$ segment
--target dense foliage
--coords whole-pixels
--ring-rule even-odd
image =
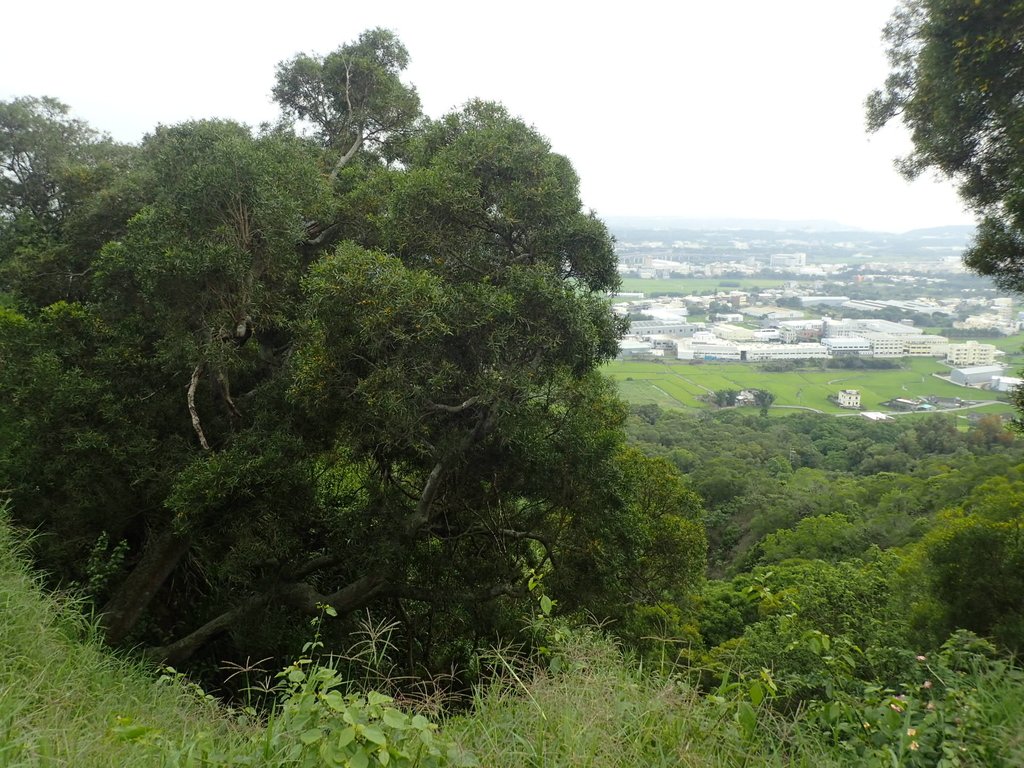
[[[903,0],[885,31],[891,69],[885,84],[868,98],[868,126],[874,131],[897,117],[910,129],[914,149],[901,163],[905,173],[912,177],[932,168],[955,181],[964,202],[981,217],[978,230],[964,262],[978,273],[991,277],[999,286],[1019,293],[1024,289],[1024,85],[1021,40],[1024,33],[1024,6],[1018,2],[977,2],[973,0]]]
[[[201,651],[219,659],[273,654],[296,647],[295,618],[327,607],[345,617],[365,609],[401,619],[407,667],[432,669],[466,660],[499,632],[516,633],[541,594],[561,609],[623,619],[649,605],[682,605],[703,577],[704,543],[698,500],[669,464],[624,447],[624,410],[597,367],[615,352],[622,327],[602,298],[618,281],[610,236],[601,222],[581,208],[575,171],[536,131],[495,104],[475,102],[436,121],[421,115],[414,89],[400,79],[409,55],[393,33],[375,29],[324,58],[301,55],[279,65],[274,93],[283,109],[282,123],[257,132],[225,119],[159,127],[138,146],[120,146],[75,119],[55,100],[24,98],[0,105],[0,290],[7,308],[0,310],[0,479],[19,523],[37,530],[34,555],[56,584],[80,586],[96,604],[109,642],[144,646],[155,657],[182,661]]]
[[[787,646],[808,630],[842,636],[865,652],[906,661],[918,650],[938,647],[954,630],[963,628],[994,639],[1004,650],[1024,649],[1024,604],[1021,600],[1021,494],[1024,489],[1024,449],[996,415],[980,416],[963,432],[953,416],[931,415],[881,422],[802,413],[775,420],[727,412],[697,417],[640,405],[628,428],[643,450],[667,459],[688,475],[706,503],[711,571],[723,579],[709,583],[692,624],[701,647],[715,655],[739,653],[751,663],[784,668]]]

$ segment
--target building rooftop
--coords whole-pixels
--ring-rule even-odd
[[[974,366],[955,369],[962,374],[967,375],[976,375],[987,374],[998,375],[1002,374],[1005,369],[1004,366],[998,365],[986,365],[982,366]]]

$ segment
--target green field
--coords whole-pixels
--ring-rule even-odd
[[[1019,333],[1006,337],[978,339],[980,343],[989,343],[1004,351],[1009,355],[1019,356],[1024,348],[1024,333]]]
[[[658,279],[624,278],[620,290],[626,292],[642,292],[647,296],[654,296],[664,294],[702,294],[736,290],[749,291],[753,290],[779,287],[788,282],[778,279],[750,278],[698,278]]]
[[[783,412],[795,408],[806,408],[828,413],[850,413],[826,399],[841,389],[856,389],[861,392],[863,409],[868,410],[885,410],[881,403],[897,397],[919,397],[930,395],[982,400],[996,399],[985,392],[963,388],[937,378],[931,374],[948,371],[946,367],[930,359],[914,359],[901,369],[860,371],[807,369],[782,373],[763,372],[756,365],[732,363],[707,363],[696,365],[674,362],[637,362],[615,361],[605,367],[605,372],[618,383],[622,396],[632,404],[654,403],[669,408],[708,408],[698,397],[716,389],[743,389],[758,388],[772,391],[776,397],[772,412]],[[1010,406],[994,406],[1011,410]]]

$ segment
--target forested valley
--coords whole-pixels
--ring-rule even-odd
[[[1024,675],[1014,655],[1024,649],[1024,441],[998,417],[908,416],[886,422],[803,413],[780,418],[726,410],[696,414],[625,404],[602,371],[625,327],[606,301],[619,282],[612,238],[599,218],[582,207],[575,170],[537,130],[496,103],[476,101],[437,119],[422,114],[415,89],[403,79],[410,55],[394,33],[374,28],[328,56],[300,54],[278,65],[273,90],[281,120],[255,129],[224,119],[156,127],[138,146],[117,143],[48,96],[0,102],[0,607],[0,765],[949,765],[1015,765],[1024,761]],[[1017,287],[1014,207],[986,195],[977,205],[988,220],[970,256],[975,269]],[[912,94],[905,78],[875,96],[874,120],[885,122]],[[890,33],[894,52],[934,30],[910,24]],[[1003,166],[986,165],[967,180],[968,193]]]

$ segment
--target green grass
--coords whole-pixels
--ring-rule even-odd
[[[757,702],[747,693],[759,675],[723,682],[718,689],[702,693],[694,683],[694,669],[647,667],[628,660],[612,642],[594,631],[576,629],[552,645],[561,670],[554,673],[500,658],[506,672],[497,681],[479,691],[469,714],[449,720],[444,730],[488,768],[634,768],[777,766],[824,768],[858,765],[873,768],[934,765],[933,756],[915,755],[904,717],[898,717],[886,733],[877,733],[867,749],[863,740],[835,738],[845,719],[846,733],[861,728],[866,718],[885,720],[885,713],[892,714],[884,696],[879,705],[846,698],[835,709],[836,729],[832,732],[807,718],[807,710],[786,711],[773,708],[767,699]],[[965,684],[961,707],[939,700],[943,717],[972,719],[944,742],[956,759],[948,765],[975,766],[1019,766],[1024,758],[1024,691],[1020,669],[999,663],[960,676]],[[924,709],[923,695],[915,721],[921,729],[912,735],[927,746],[941,740],[942,718]]]
[[[786,411],[795,408],[809,408],[828,413],[850,413],[826,399],[841,389],[858,389],[862,396],[862,405],[865,410],[885,409],[882,403],[896,397],[919,397],[930,395],[982,400],[995,398],[978,390],[964,389],[932,375],[948,371],[947,367],[927,358],[916,358],[893,370],[872,370],[810,369],[779,373],[764,372],[755,364],[723,363],[706,363],[701,365],[673,362],[649,362],[615,361],[605,367],[605,373],[618,382],[623,397],[633,404],[656,403],[663,406],[687,409],[708,408],[707,404],[698,399],[701,394],[720,389],[767,389],[776,395],[774,410]]]
[[[140,767],[380,765],[381,740],[387,740],[391,766],[437,766],[474,765],[490,768],[593,768],[753,766],[827,768],[851,765],[911,765],[890,759],[906,740],[901,727],[867,763],[798,712],[773,709],[769,700],[754,702],[746,684],[727,683],[708,693],[696,687],[697,670],[630,661],[613,641],[596,630],[554,624],[547,629],[548,663],[539,667],[514,653],[494,651],[486,663],[498,673],[476,691],[469,712],[450,716],[439,733],[426,733],[433,727],[392,710],[382,715],[372,712],[388,705],[383,696],[347,697],[344,711],[355,720],[342,720],[336,688],[346,686],[330,668],[292,664],[287,674],[301,678],[265,725],[237,723],[229,711],[172,680],[161,684],[150,672],[101,648],[75,605],[44,594],[26,566],[5,517],[0,519],[0,767]],[[963,705],[948,715],[968,714],[972,721],[961,730],[965,765],[1021,765],[1024,758],[1024,688],[1019,670],[1004,664],[965,678]],[[357,745],[358,761],[339,756],[333,744],[349,722],[357,722],[355,741],[347,740],[349,752]],[[424,758],[413,762],[402,758],[401,745]],[[424,756],[421,736],[440,748]]]
[[[0,766],[157,766],[167,764],[168,752],[144,739],[123,739],[124,728],[143,727],[174,742],[184,743],[189,735],[205,730],[227,746],[239,740],[241,733],[211,704],[189,695],[175,685],[159,684],[153,675],[137,665],[114,657],[95,642],[92,629],[74,604],[43,595],[18,554],[19,547],[5,519],[0,519]]]
[[[642,292],[647,296],[670,294],[705,294],[736,290],[747,291],[780,287],[788,281],[777,279],[755,278],[681,278],[659,279],[623,278],[621,292]]]
[[[1013,335],[990,338],[978,339],[979,343],[991,344],[1003,351],[1014,355],[1021,354],[1024,347],[1024,333],[1018,333]],[[957,343],[963,343],[959,340],[956,340]]]
[[[826,748],[812,741],[796,737],[795,722],[775,715],[764,708],[760,711],[761,729],[746,737],[734,721],[732,704],[702,695],[681,676],[648,672],[624,659],[619,649],[609,640],[590,630],[575,630],[557,650],[563,671],[555,674],[510,662],[504,682],[500,680],[478,691],[471,714],[451,720],[445,726],[446,733],[476,755],[481,765],[490,768],[550,767],[567,768],[613,768],[697,766],[805,766],[809,768],[844,765],[830,756]]]

